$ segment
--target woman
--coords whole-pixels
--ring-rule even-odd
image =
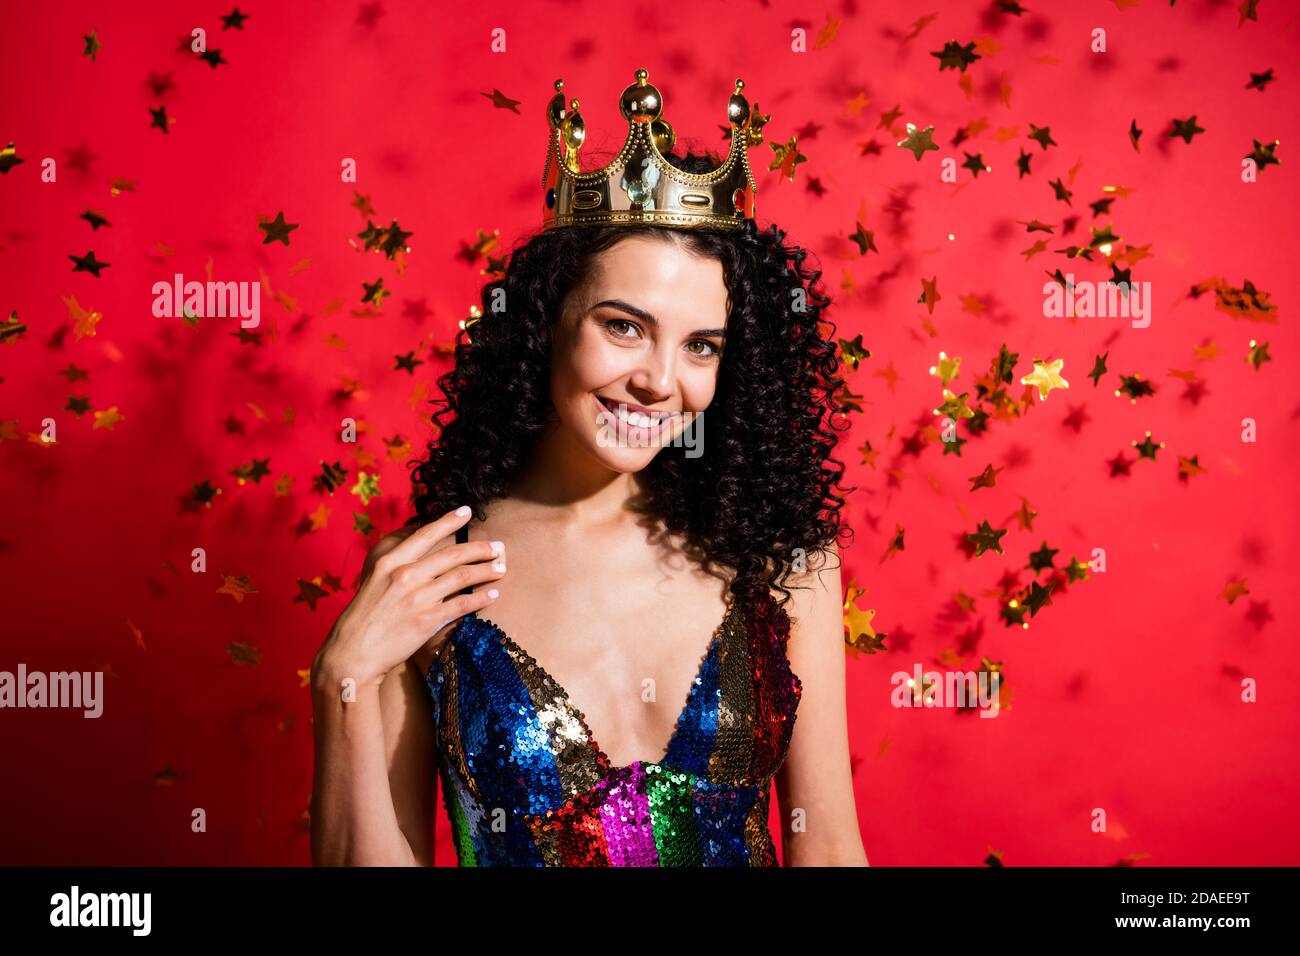
[[[844,469],[830,457],[838,353],[823,334],[825,298],[779,228],[756,229],[748,167],[715,170],[706,157],[677,156],[640,71],[623,97],[633,169],[658,168],[636,180],[614,169],[631,203],[573,216],[573,195],[599,175],[548,161],[548,228],[514,251],[504,276],[483,288],[483,313],[457,348],[455,367],[439,381],[446,398],[434,419],[441,431],[416,471],[415,515],[369,553],[358,590],[312,663],[317,759],[312,821],[317,864],[431,864],[435,780],[440,781],[461,865],[773,865],[776,852],[768,829],[769,783],[777,784],[785,865],[866,865],[853,797],[846,722],[837,482]],[[576,154],[579,118],[558,95],[549,110],[553,132]],[[757,142],[739,83],[732,99],[733,152]],[[713,187],[716,204],[699,220],[670,191]],[[749,184],[728,194],[726,177],[743,174]],[[735,222],[716,215],[733,194]]]

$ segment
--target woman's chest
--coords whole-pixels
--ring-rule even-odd
[[[583,715],[616,765],[660,756],[680,714],[682,703],[696,685],[702,661],[728,608],[724,580],[699,573],[670,558],[651,560],[644,546],[636,554],[621,554],[618,548],[544,548],[535,542],[530,548],[508,547],[507,572],[499,585],[500,597],[482,613],[547,672]]]
[[[766,606],[753,614],[733,603],[710,633],[696,639],[689,675],[679,678],[671,698],[650,673],[642,677],[608,654],[593,649],[585,662],[570,658],[575,676],[556,677],[558,666],[550,664],[493,619],[473,615],[463,619],[428,673],[443,762],[476,797],[539,812],[586,793],[613,771],[636,765],[669,767],[713,784],[748,785],[771,778],[788,748],[801,687],[784,654],[787,621]],[[588,689],[589,702],[581,699],[569,683]]]

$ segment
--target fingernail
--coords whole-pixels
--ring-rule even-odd
[[[494,570],[500,573],[505,572],[506,568],[505,562],[502,560],[497,560],[492,566]]]
[[[462,517],[467,516],[471,513],[471,508],[468,506],[461,506],[455,510],[455,514]]]
[[[492,599],[496,599],[499,595],[499,591],[494,588],[487,592],[488,596]]]
[[[491,550],[494,555],[501,555],[504,551],[504,543],[501,541],[491,541]]]

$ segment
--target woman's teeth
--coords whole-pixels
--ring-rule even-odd
[[[658,423],[667,417],[667,413],[660,413],[653,417],[644,413],[630,410],[623,403],[614,403],[607,400],[602,400],[602,404],[609,410],[613,412],[623,421],[635,427],[642,428],[652,428],[657,427]]]

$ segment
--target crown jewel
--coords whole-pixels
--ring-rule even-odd
[[[739,78],[728,102],[727,114],[731,129],[730,149],[724,161],[713,171],[699,175],[681,171],[663,157],[672,150],[677,137],[673,128],[663,117],[663,100],[659,90],[648,82],[648,71],[637,69],[635,82],[624,89],[619,98],[620,112],[629,124],[628,135],[617,157],[601,168],[583,173],[578,157],[585,138],[585,126],[576,97],[566,109],[562,78],[555,81],[556,92],[546,108],[551,137],[542,182],[544,193],[543,229],[573,225],[600,224],[627,225],[648,224],[679,228],[719,227],[736,228],[755,215],[756,185],[746,157],[749,147],[762,143],[762,126],[770,117],[751,110]]]

